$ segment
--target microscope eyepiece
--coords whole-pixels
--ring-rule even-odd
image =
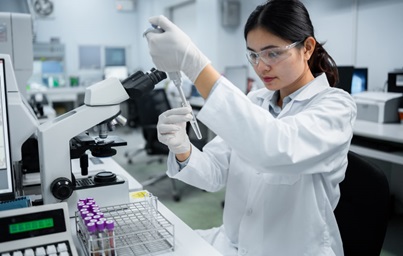
[[[122,84],[128,94],[130,98],[135,98],[140,97],[144,94],[149,92],[153,90],[156,84],[163,80],[167,78],[166,73],[152,68],[149,73],[143,73],[142,71],[138,71],[131,75],[129,77],[122,81]]]
[[[151,78],[156,84],[163,80],[167,78],[167,74],[164,72],[158,70],[154,68],[153,67],[150,71],[150,73],[148,75],[150,76],[150,80]]]

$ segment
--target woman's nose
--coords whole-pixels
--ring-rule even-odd
[[[264,71],[271,70],[271,66],[269,65],[268,65],[260,59],[259,59],[257,64],[254,67],[256,71],[260,71],[260,72]]]

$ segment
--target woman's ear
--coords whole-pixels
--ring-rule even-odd
[[[314,51],[316,45],[316,41],[313,37],[309,37],[305,39],[304,44],[304,56],[306,60],[309,60]]]

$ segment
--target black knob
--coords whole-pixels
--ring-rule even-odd
[[[51,187],[51,189],[50,187],[52,193],[55,198],[62,200],[68,199],[72,194],[74,190],[74,186],[72,182],[68,179],[63,177],[59,178],[58,178],[52,182]]]

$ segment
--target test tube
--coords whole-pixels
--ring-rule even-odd
[[[168,76],[173,82],[175,86],[176,86],[179,93],[179,95],[182,101],[182,106],[185,107],[190,106],[190,104],[187,100],[185,96],[184,92],[182,88],[182,83],[181,76],[180,72],[168,72]],[[192,119],[190,122],[192,128],[196,136],[199,140],[202,139],[202,135],[195,116],[192,109]]]
[[[84,202],[80,201],[77,203],[77,210],[81,210],[82,208],[85,204]]]
[[[85,217],[84,218],[84,223],[87,224],[92,220],[92,217],[87,216]]]
[[[108,239],[108,247],[109,256],[116,256],[117,254],[115,248],[115,224],[113,220],[106,220],[105,225],[105,229]]]
[[[91,222],[86,225],[87,226],[87,230],[89,234],[88,243],[88,250],[91,256],[100,256],[99,251],[98,243],[97,238],[97,229],[95,223]]]
[[[104,229],[105,231],[105,222],[103,221],[97,221],[96,224],[97,229],[98,245],[100,251],[102,252],[99,254],[104,256],[108,254],[105,253],[108,251],[109,247],[107,242],[109,241],[107,239],[105,242],[106,235]]]
[[[80,212],[80,216],[83,218],[87,216],[87,214],[91,213],[87,210],[83,210],[81,211]]]

